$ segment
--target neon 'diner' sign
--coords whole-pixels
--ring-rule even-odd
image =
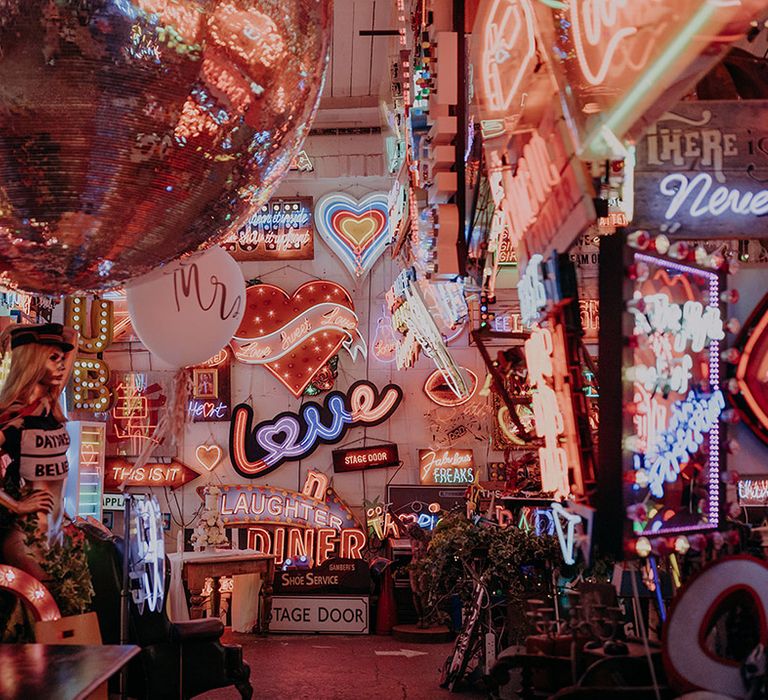
[[[308,402],[302,405],[299,413],[283,412],[271,420],[265,421],[252,428],[254,412],[248,404],[240,404],[234,409],[230,431],[230,455],[235,470],[244,477],[254,478],[268,474],[284,462],[303,459],[313,452],[319,444],[334,444],[340,441],[349,429],[359,426],[375,426],[385,421],[395,413],[403,398],[402,388],[390,383],[380,392],[368,380],[361,380],[354,383],[345,394],[339,391],[330,392],[326,397],[323,405],[313,402]]]

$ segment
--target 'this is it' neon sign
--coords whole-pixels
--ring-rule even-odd
[[[374,385],[365,379],[354,383],[345,394],[338,391],[330,392],[326,397],[323,405],[313,402],[307,402],[301,406],[299,413],[285,412],[252,428],[254,413],[252,407],[241,403],[234,409],[230,432],[230,453],[235,470],[244,477],[254,478],[268,474],[284,462],[303,459],[313,452],[319,444],[336,444],[353,427],[378,425],[393,415],[402,401],[403,395],[402,389],[398,385],[389,384],[379,393]]]

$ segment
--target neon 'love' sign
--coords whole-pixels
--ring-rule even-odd
[[[247,478],[254,478],[268,474],[284,462],[300,460],[308,456],[321,444],[334,444],[340,441],[347,431],[356,426],[375,426],[385,421],[395,413],[403,398],[402,388],[390,383],[380,392],[368,380],[359,380],[348,389],[346,394],[339,391],[330,392],[326,397],[323,405],[313,402],[303,403],[299,413],[283,412],[271,420],[265,421],[252,428],[254,412],[248,404],[240,404],[234,408],[230,431],[230,454],[235,471]]]

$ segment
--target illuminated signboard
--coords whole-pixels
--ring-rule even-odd
[[[70,389],[67,393],[68,408],[89,411],[106,411],[110,404],[111,396],[107,385],[110,374],[108,367],[101,354],[112,344],[114,323],[114,310],[112,301],[93,299],[90,304],[90,314],[87,313],[88,301],[87,297],[67,297],[65,301],[65,325],[71,327],[79,333],[77,353],[70,382]]]
[[[601,282],[601,304],[611,308],[603,315],[600,342],[601,371],[600,416],[622,415],[622,430],[601,420],[601,460],[599,496],[604,499],[600,520],[621,516],[625,524],[625,546],[631,553],[638,537],[688,533],[717,527],[719,520],[719,491],[722,439],[719,415],[726,405],[720,386],[720,347],[724,334],[720,303],[721,275],[714,271],[632,249],[621,250],[621,238],[617,236],[602,241],[612,253]],[[617,337],[625,338],[620,366],[617,360]],[[617,298],[624,300],[624,309],[616,314]],[[614,466],[621,463],[624,476],[617,476]],[[605,378],[614,376],[615,386]]]
[[[269,284],[253,284],[246,289],[246,308],[242,321],[231,342],[236,359],[243,363],[263,366],[295,396],[299,397],[331,358],[343,347],[355,361],[359,352],[364,358],[367,353],[367,346],[358,329],[359,322],[350,293],[335,282],[320,280],[305,283],[290,295],[279,287]]]
[[[524,262],[534,254],[549,255],[552,251],[565,251],[577,236],[596,220],[593,201],[594,191],[584,165],[575,158],[559,123],[542,122],[538,130],[515,134],[503,156],[498,150],[487,149],[489,182],[496,207],[503,212],[505,220],[498,246],[502,252],[516,250],[518,259]]]
[[[184,464],[174,459],[165,462],[151,461],[140,467],[136,467],[131,461],[118,457],[108,457],[105,464],[104,489],[114,491],[124,486],[153,486],[177,488],[200,476],[199,472]]]
[[[272,198],[254,213],[244,225],[220,244],[228,252],[237,260],[245,261],[292,260],[312,260],[314,256],[314,230],[312,214],[313,202],[312,197]]]
[[[149,371],[145,372],[123,371],[111,371],[109,385],[113,398],[113,405],[108,415],[107,428],[107,454],[115,456],[138,456],[150,443],[153,457],[173,457],[176,453],[176,447],[171,435],[167,435],[162,442],[154,435],[173,389],[174,373],[169,371]]]
[[[441,513],[465,508],[465,499],[466,487],[399,485],[388,485],[387,490],[387,499],[393,512],[403,521],[415,523],[424,529],[433,530],[441,518]],[[388,513],[385,534],[393,534],[399,536],[397,528]]]
[[[423,449],[418,451],[419,463],[420,483],[426,485],[446,485],[469,484],[474,482],[477,474],[477,470],[474,460],[473,451],[469,449]]]
[[[411,269],[405,269],[399,274],[390,290],[386,294],[387,305],[392,316],[392,325],[398,332],[397,345],[395,356],[397,369],[412,367],[422,352],[432,359],[435,364],[442,372],[444,378],[453,393],[460,398],[469,397],[471,394],[464,375],[448,350],[446,342],[436,324],[417,285],[414,283],[415,271]]]
[[[752,312],[739,333],[735,345],[740,351],[739,360],[733,372],[738,385],[738,391],[728,395],[729,400],[736,408],[745,423],[759,439],[768,445],[768,386],[765,381],[768,371],[768,295],[766,295]]]
[[[397,444],[381,444],[368,447],[333,450],[332,454],[334,470],[336,472],[346,472],[377,468],[398,466],[400,462]]]
[[[659,110],[658,101],[674,85],[678,95],[695,81],[696,70],[705,71],[718,60],[731,41],[728,35],[743,36],[751,19],[756,18],[765,9],[762,0],[657,0],[646,2],[631,0],[567,0],[567,2],[535,2],[544,47],[549,51],[551,64],[569,110],[569,123],[574,124],[580,151],[609,154],[600,129],[604,126],[620,138],[651,108]],[[691,64],[703,51],[705,56],[691,69]],[[679,81],[681,74],[688,79]],[[722,29],[724,37],[717,36]]]
[[[734,230],[748,231],[750,236],[757,237],[768,235],[768,155],[758,146],[768,135],[763,117],[768,101],[679,102],[649,128],[638,143],[635,182],[635,213],[632,226],[657,229],[660,224],[680,224],[674,235],[700,238],[722,238],[731,236]]]
[[[302,405],[299,413],[285,412],[252,428],[254,412],[248,404],[239,404],[233,411],[230,433],[230,456],[235,470],[244,477],[253,478],[266,475],[286,461],[295,461],[303,459],[313,452],[319,444],[336,444],[352,428],[358,426],[375,426],[387,420],[396,411],[402,400],[403,392],[399,386],[389,384],[380,392],[368,380],[358,380],[345,393],[334,391],[326,395],[323,405],[308,401]]]
[[[352,559],[359,559],[366,544],[366,536],[352,512],[329,486],[327,477],[319,472],[309,471],[302,492],[267,486],[221,485],[220,506],[221,519],[226,526],[248,526],[248,547],[273,554],[277,557],[277,564],[281,564],[285,559],[306,556],[317,567],[333,556]]]
[[[768,507],[768,475],[756,475],[752,476],[741,476],[737,483],[737,501],[740,506],[753,506]]]
[[[187,411],[193,422],[226,421],[230,419],[231,411],[230,387],[231,381],[231,364],[232,352],[229,348],[225,347],[203,364],[192,368],[192,381]]]

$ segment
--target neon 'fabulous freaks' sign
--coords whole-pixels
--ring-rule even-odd
[[[240,404],[234,409],[230,431],[230,453],[234,469],[245,478],[254,478],[268,474],[285,462],[303,459],[313,452],[319,444],[336,444],[353,427],[378,425],[392,416],[402,401],[403,395],[402,388],[390,383],[380,392],[367,380],[356,381],[345,393],[338,391],[330,392],[325,398],[323,405],[313,402],[304,403],[297,414],[288,410],[270,420],[264,421],[253,427],[254,411],[248,404]]]

